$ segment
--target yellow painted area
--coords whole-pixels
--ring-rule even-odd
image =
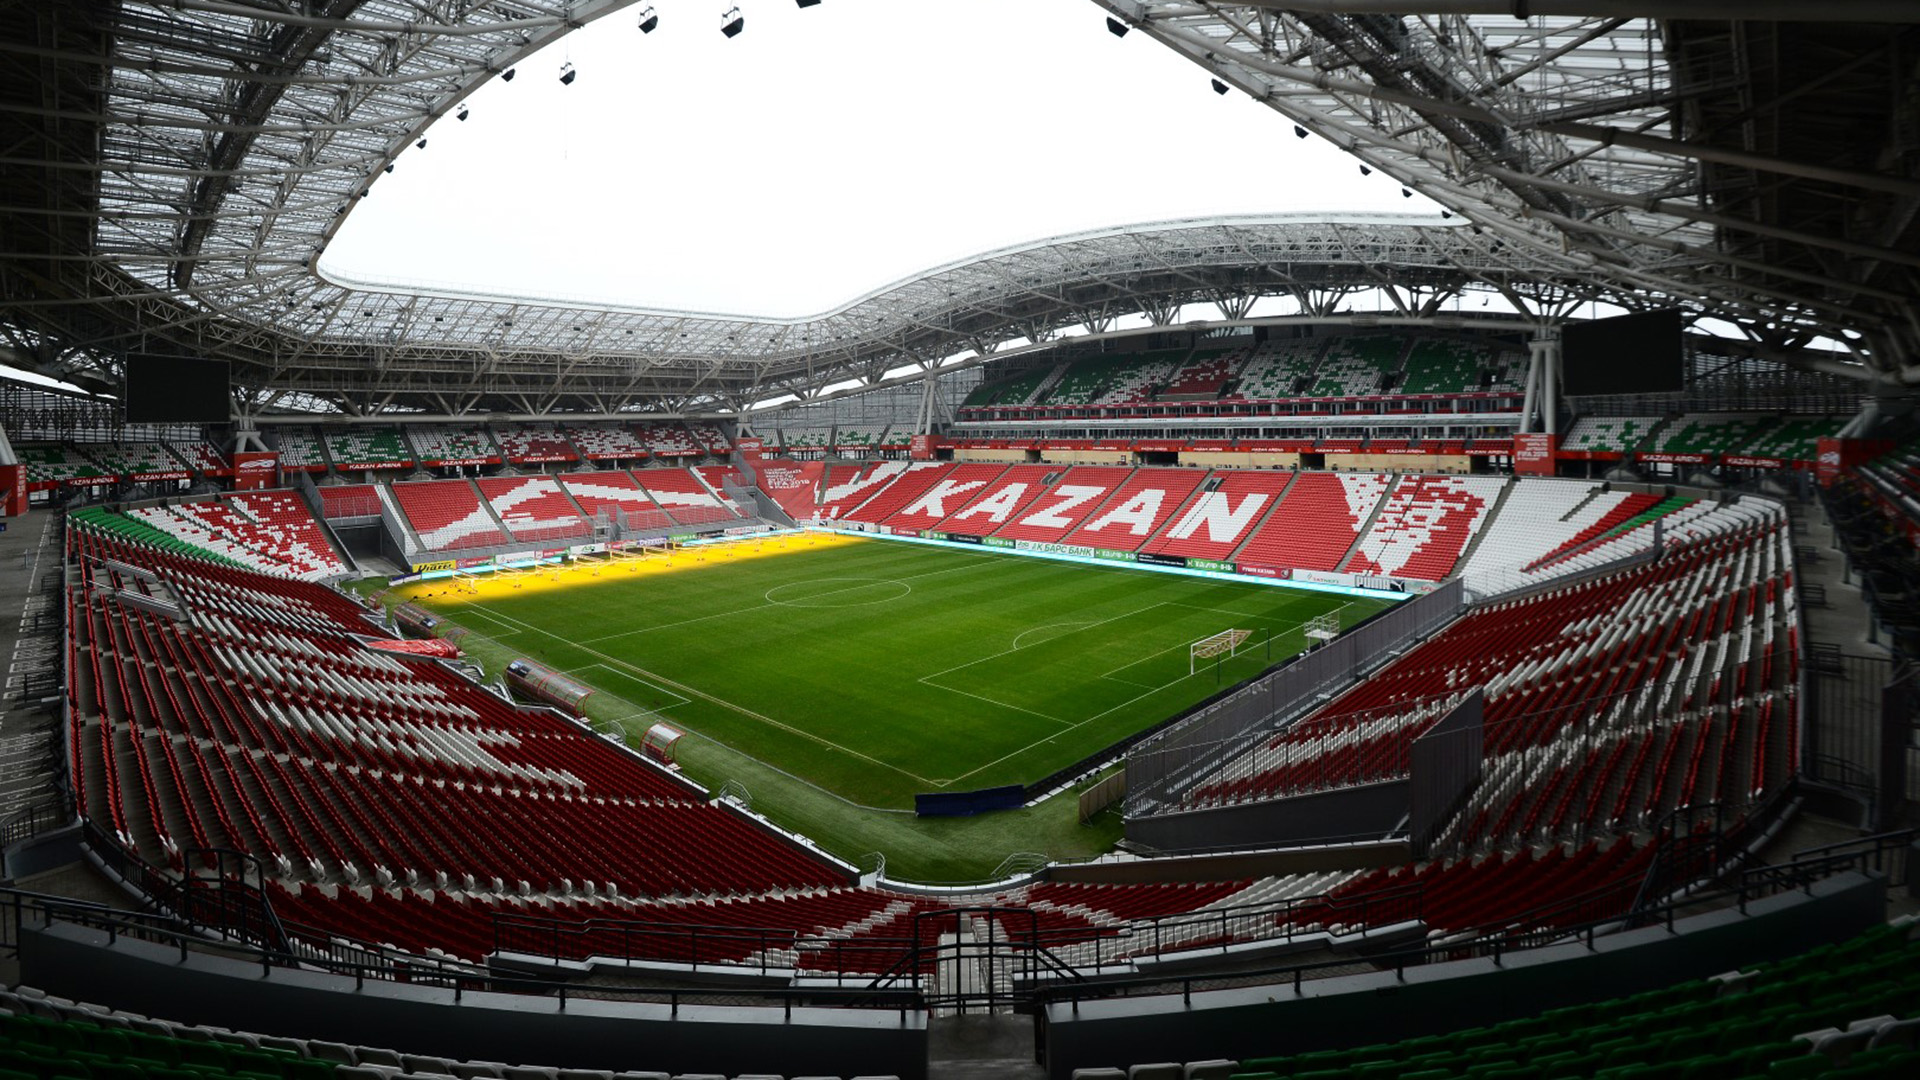
[[[394,594],[404,600],[432,600],[470,602],[592,585],[601,582],[688,571],[802,551],[861,543],[858,537],[829,533],[810,532],[769,537],[749,537],[731,542],[688,546],[670,554],[658,553],[640,557],[583,556],[567,563],[517,569],[499,570],[412,583],[398,587]]]

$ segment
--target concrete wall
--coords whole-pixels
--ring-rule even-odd
[[[1132,818],[1125,823],[1126,839],[1164,852],[1193,851],[1231,847],[1270,846],[1317,842],[1328,843],[1379,839],[1404,821],[1408,808],[1408,783],[1404,779],[1274,800]]]
[[[1733,908],[1679,921],[1673,934],[1661,926],[1599,938],[1591,952],[1581,942],[1508,955],[1499,966],[1487,958],[1407,968],[1403,982],[1391,971],[1307,981],[1297,997],[1290,983],[1198,992],[1186,1006],[1177,994],[1046,1006],[1045,1017],[1046,1070],[1054,1080],[1067,1080],[1074,1068],[1283,1055],[1309,1050],[1347,1048],[1481,1026],[1572,1004],[1623,996],[1806,951],[1820,944],[1847,939],[1885,918],[1885,881],[1849,873],[1819,884],[1808,894],[1796,892],[1754,902],[1745,917]]]
[[[710,1006],[653,1004],[490,993],[466,993],[457,1002],[453,990],[370,981],[357,990],[350,977],[261,966],[124,938],[110,943],[104,931],[58,924],[20,929],[21,982],[64,996],[187,1023],[214,1024],[252,1032],[362,1044],[428,1055],[568,1067],[683,1072],[853,1075],[883,1073],[918,1079],[926,1076],[927,1035],[924,1017],[916,1012],[803,1008]]]

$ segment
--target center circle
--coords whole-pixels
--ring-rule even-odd
[[[827,577],[785,583],[767,590],[763,597],[770,603],[802,608],[842,608],[874,605],[899,599],[911,593],[911,587],[906,582],[881,578]]]

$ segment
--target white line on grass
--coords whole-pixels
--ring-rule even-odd
[[[825,739],[813,733],[796,728],[737,704],[613,656],[595,650],[573,639],[495,612],[494,617],[519,624],[527,630],[545,635],[582,650],[611,664],[628,669],[673,690],[706,700],[716,705],[815,743],[844,753],[926,785],[934,785],[933,781],[892,764]]]
[[[1168,602],[1161,601],[1136,610],[1118,614],[1110,618],[1084,623],[1079,628],[1046,640],[1050,642],[1096,627],[1166,606]],[[968,662],[922,676],[919,681],[924,683],[932,679],[1019,651],[1024,648],[1032,648],[1037,646],[1016,646]]]
[[[499,627],[505,627],[502,631],[489,635],[496,638],[520,633],[521,631],[497,616],[480,609],[477,603],[471,602],[465,602],[455,605],[466,614],[476,615]]]
[[[1072,728],[1072,722],[1060,718],[956,688],[944,686],[921,679],[920,682],[931,687],[962,695],[1000,707],[1017,711],[1062,725],[1065,728]]]
[[[612,675],[655,691],[659,691],[677,699],[674,704],[664,706],[664,708],[672,708],[689,703],[689,699],[669,689],[633,675],[618,671],[604,663],[596,663],[567,674],[580,674],[595,668],[605,671]]]

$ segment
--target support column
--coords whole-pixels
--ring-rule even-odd
[[[1541,426],[1538,430],[1551,434],[1558,434],[1558,419],[1561,346],[1558,327],[1541,327],[1529,342],[1530,360],[1528,389],[1527,416],[1530,422],[1537,376]]]

